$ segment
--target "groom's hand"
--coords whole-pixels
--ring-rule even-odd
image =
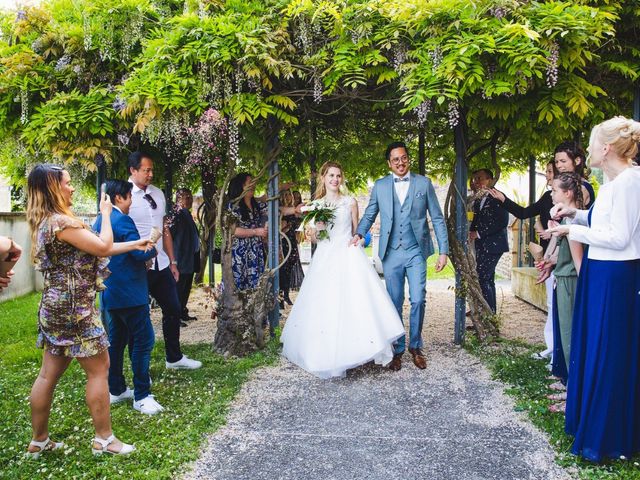
[[[439,272],[442,271],[447,264],[448,258],[446,254],[440,254],[435,266],[435,272]]]
[[[357,246],[360,242],[362,239],[362,238],[359,234],[355,234],[352,239],[350,243],[353,246]]]

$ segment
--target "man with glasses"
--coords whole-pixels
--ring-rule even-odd
[[[133,184],[132,193],[132,202],[129,213],[137,228],[141,238],[149,238],[154,227],[162,234],[157,242],[156,247],[158,253],[147,273],[149,290],[162,309],[162,324],[166,355],[166,367],[170,369],[196,369],[201,367],[201,362],[191,359],[182,354],[180,346],[180,327],[181,307],[176,284],[179,278],[179,273],[173,249],[173,241],[169,228],[165,228],[166,200],[163,192],[151,184],[153,177],[153,161],[150,156],[141,152],[133,152],[129,157],[128,166],[130,174],[129,182]]]
[[[408,281],[411,306],[409,328],[409,351],[412,355],[414,364],[421,369],[426,369],[426,359],[422,352],[423,342],[421,334],[425,312],[426,294],[426,261],[434,252],[427,219],[427,213],[431,218],[440,253],[435,270],[440,271],[447,265],[448,239],[446,226],[431,179],[410,172],[410,164],[408,150],[404,142],[394,142],[388,146],[385,155],[391,174],[375,182],[369,203],[359,224],[352,243],[356,244],[366,235],[379,213],[381,214],[379,247],[379,256],[382,262],[386,288],[401,318],[404,299],[405,277]],[[394,344],[394,356],[388,368],[394,371],[400,370],[406,341],[404,335]]]

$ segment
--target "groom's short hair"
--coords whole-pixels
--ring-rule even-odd
[[[409,155],[409,151],[407,147],[405,142],[401,141],[397,141],[389,144],[386,149],[385,156],[386,160],[389,161],[390,157],[391,151],[397,148],[404,148],[407,154],[408,157]]]

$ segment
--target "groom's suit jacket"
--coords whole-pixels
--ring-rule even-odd
[[[410,183],[405,202],[409,202],[411,227],[425,260],[435,252],[427,220],[427,211],[431,218],[440,254],[448,254],[449,248],[447,230],[443,215],[430,179],[421,175],[410,173]],[[379,258],[383,260],[388,248],[389,240],[394,223],[400,219],[394,219],[394,199],[395,193],[393,176],[391,174],[376,181],[372,190],[370,200],[357,229],[357,233],[363,237],[368,232],[379,212],[381,217],[380,226]]]

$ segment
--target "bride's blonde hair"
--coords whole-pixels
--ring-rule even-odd
[[[339,163],[332,161],[327,161],[321,166],[318,174],[317,181],[316,190],[314,198],[317,199],[323,198],[326,194],[326,188],[324,184],[324,178],[330,168],[338,168],[343,176],[343,183],[344,181],[344,172],[343,168]]]

